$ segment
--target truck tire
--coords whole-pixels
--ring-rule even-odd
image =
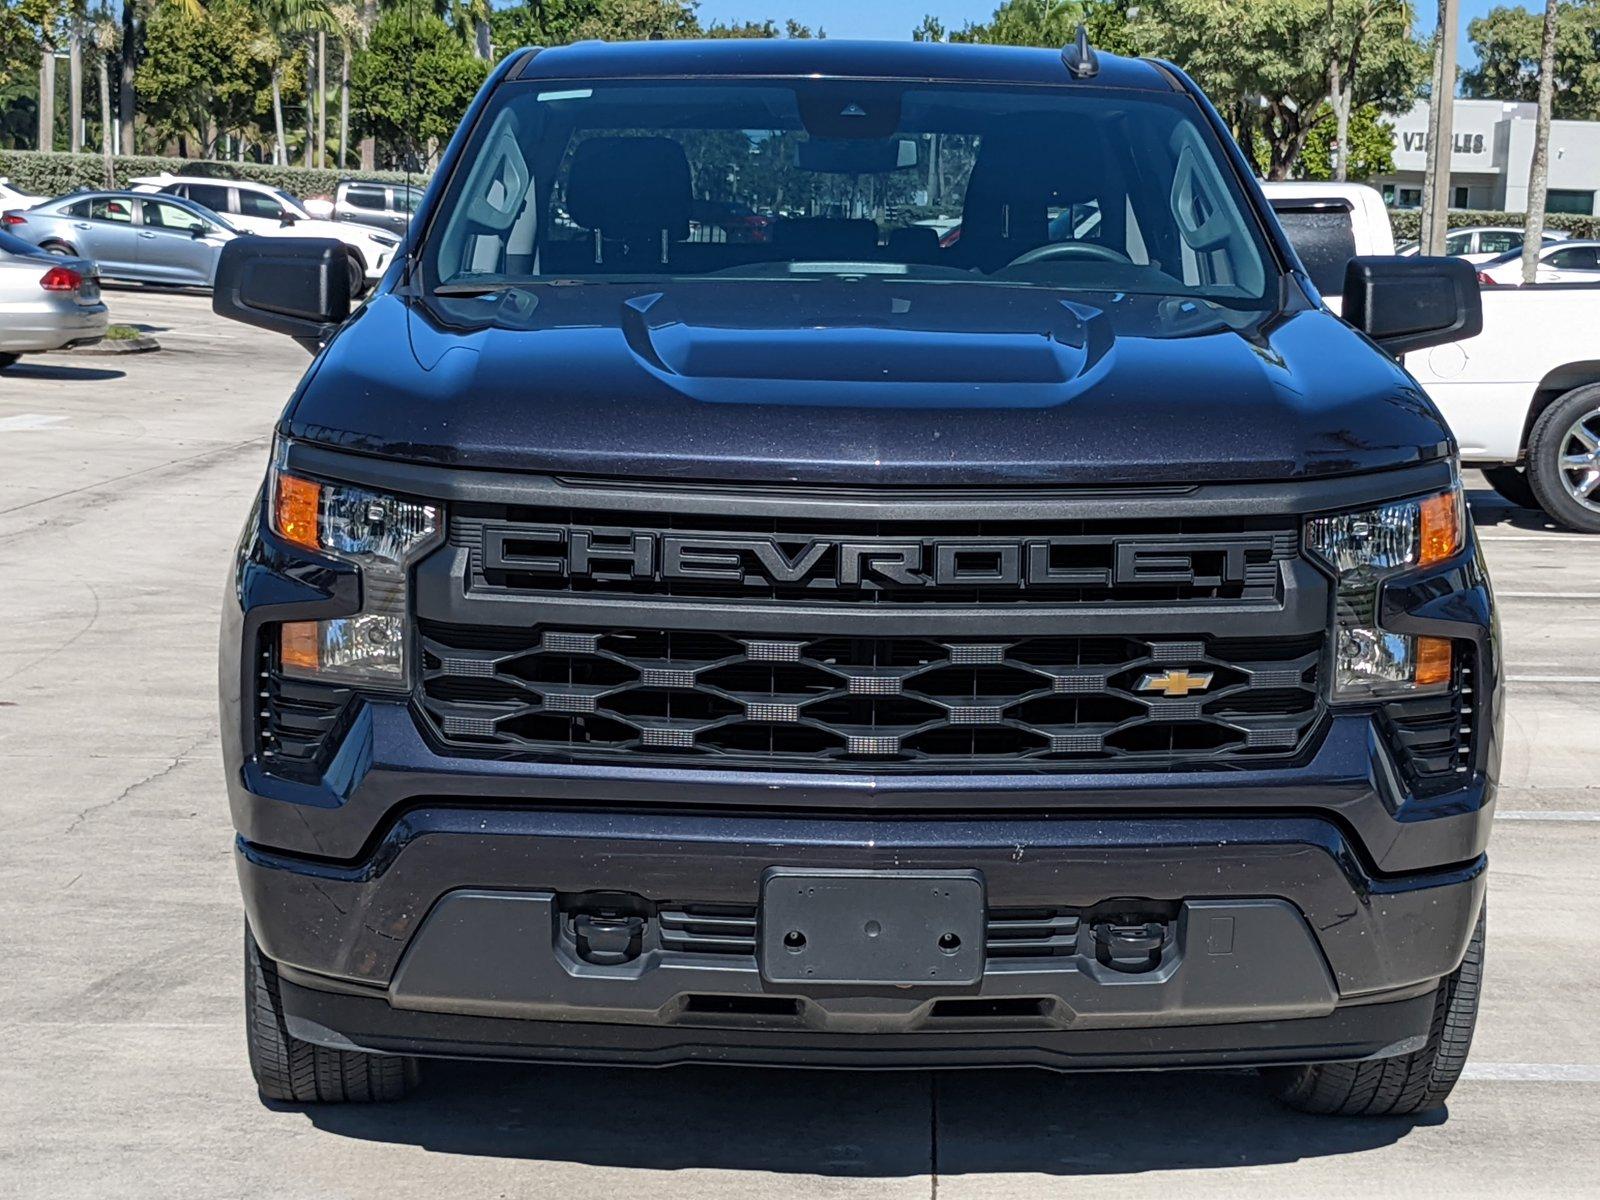
[[[1482,473],[1494,491],[1505,500],[1519,508],[1540,509],[1540,505],[1527,474],[1523,469],[1509,465],[1482,468]]]
[[[1482,912],[1460,968],[1439,983],[1428,1040],[1422,1049],[1404,1055],[1368,1061],[1316,1064],[1264,1072],[1279,1100],[1293,1108],[1313,1114],[1352,1116],[1383,1116],[1416,1114],[1442,1106],[1459,1078],[1467,1058],[1477,1016],[1485,938],[1485,916]]]
[[[295,1103],[384,1102],[401,1100],[416,1084],[418,1071],[416,1058],[331,1049],[298,1039],[287,1032],[280,996],[276,965],[262,954],[247,926],[245,932],[245,989],[247,1042],[250,1067],[263,1099]]]
[[[1600,384],[1589,384],[1569,392],[1550,405],[1536,422],[1529,437],[1527,457],[1529,481],[1542,509],[1556,522],[1582,532],[1600,533]]]

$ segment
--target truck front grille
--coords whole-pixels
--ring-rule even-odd
[[[851,637],[796,633],[780,636],[639,628],[481,627],[423,622],[421,712],[437,738],[466,752],[638,760],[651,757],[740,765],[949,769],[1055,764],[1160,769],[1177,765],[1253,761],[1294,755],[1305,745],[1323,713],[1319,682],[1324,637],[1258,639],[1143,636],[1040,636],[1005,638]]]

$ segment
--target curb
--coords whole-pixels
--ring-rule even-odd
[[[143,335],[132,339],[103,340],[92,345],[74,348],[64,352],[76,355],[119,355],[145,353],[161,350],[161,346],[158,340],[152,336]]]

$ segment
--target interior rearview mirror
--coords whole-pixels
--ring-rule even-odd
[[[1342,301],[1343,320],[1362,331],[1387,352],[1397,357],[1408,352],[1473,337],[1482,330],[1482,300],[1474,266],[1463,259],[1448,257],[1353,257],[1347,266]]]
[[[213,310],[219,315],[290,336],[314,354],[348,316],[351,308],[350,273],[346,248],[337,240],[320,238],[243,237],[228,242],[221,251],[213,291]]]

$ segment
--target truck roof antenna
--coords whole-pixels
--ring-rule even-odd
[[[1077,27],[1075,41],[1062,49],[1061,55],[1063,63],[1075,78],[1089,78],[1095,76],[1099,69],[1098,57],[1089,42],[1087,26],[1080,22]]]

